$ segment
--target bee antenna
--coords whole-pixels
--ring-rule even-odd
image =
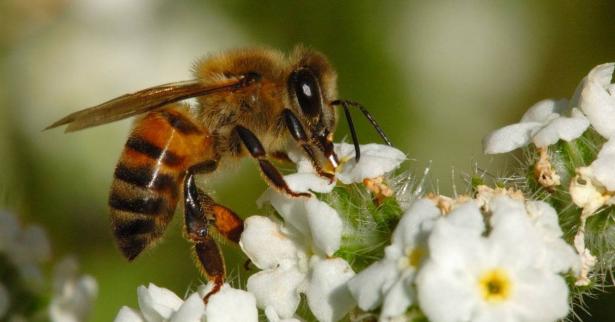
[[[360,152],[357,135],[355,130],[353,124],[350,113],[348,107],[349,106],[357,107],[363,114],[368,120],[378,133],[379,135],[387,145],[392,146],[391,142],[380,126],[366,108],[359,103],[354,101],[346,100],[336,100],[330,103],[334,106],[341,105],[344,109],[345,115],[349,126],[355,149],[356,160],[358,161],[360,157]]]
[[[355,158],[357,163],[360,159],[360,148],[357,134],[355,129],[353,123],[350,112],[348,107],[350,105],[347,101],[340,101],[341,106],[342,104],[349,128],[354,146],[355,150]],[[334,104],[332,105],[336,105],[338,104]]]

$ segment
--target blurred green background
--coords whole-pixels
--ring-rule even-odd
[[[101,286],[92,321],[110,321],[122,305],[136,306],[136,286],[151,282],[171,289],[180,295],[201,282],[191,260],[188,245],[180,236],[181,216],[177,216],[161,244],[132,263],[126,262],[115,248],[108,223],[106,201],[114,167],[127,135],[129,120],[65,136],[62,130],[41,131],[45,126],[68,113],[138,89],[172,81],[189,79],[191,64],[201,55],[235,47],[263,45],[287,51],[299,42],[325,52],[339,72],[339,96],[360,101],[368,107],[396,145],[411,157],[410,166],[419,170],[433,160],[430,189],[449,194],[454,180],[458,191],[464,191],[462,176],[477,165],[496,174],[515,162],[481,155],[481,138],[491,130],[516,121],[529,106],[543,98],[570,97],[579,81],[595,65],[615,59],[615,2],[609,0],[584,2],[566,1],[451,1],[257,1],[67,0],[1,0],[0,5],[0,195],[1,205],[18,212],[23,221],[43,224],[50,236],[55,257],[74,252],[80,260],[83,271],[95,276]],[[251,161],[214,177],[208,187],[217,200],[244,215],[259,213],[255,203],[265,186]],[[245,275],[239,250],[226,250],[231,278],[244,280]],[[362,142],[378,141],[378,137],[363,118],[356,117]],[[595,321],[613,320],[608,309],[591,308]],[[347,135],[345,122],[340,123],[337,138]],[[613,298],[603,297],[604,308]]]

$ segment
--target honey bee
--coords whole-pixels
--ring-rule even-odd
[[[219,248],[209,230],[212,225],[225,239],[237,244],[244,227],[242,219],[230,209],[217,203],[195,184],[194,175],[215,172],[219,164],[226,164],[247,156],[254,158],[258,164],[263,178],[273,188],[292,197],[310,197],[308,193],[291,190],[280,173],[269,160],[288,158],[285,153],[292,144],[298,146],[307,156],[320,176],[333,180],[338,161],[332,142],[337,120],[335,106],[341,106],[344,110],[355,147],[356,159],[360,157],[357,135],[350,117],[349,107],[358,107],[390,146],[390,141],[366,109],[356,102],[336,99],[336,73],[324,55],[298,45],[288,56],[271,49],[239,49],[207,57],[195,63],[193,80],[165,84],[118,97],[96,106],[69,115],[50,125],[47,129],[67,125],[66,133],[108,123],[138,115],[115,169],[108,203],[110,208],[112,230],[119,249],[128,260],[133,260],[147,247],[159,239],[172,218],[179,198],[183,198],[185,229],[185,236],[192,244],[197,264],[206,278],[216,285],[204,300],[219,290],[225,279],[225,264]],[[189,98],[196,98],[196,107],[180,102]]]

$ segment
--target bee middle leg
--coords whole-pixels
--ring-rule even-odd
[[[209,228],[213,225],[220,234],[234,243],[238,243],[243,229],[243,220],[231,210],[217,203],[209,196],[196,186],[194,178],[195,174],[214,171],[217,166],[217,161],[211,160],[196,165],[188,169],[184,181],[184,200],[185,222],[187,239],[193,244],[196,259],[206,278],[214,283],[214,287],[204,298],[204,302],[208,301],[209,297],[219,291],[224,282],[225,274],[225,265],[220,249],[211,234]]]
[[[259,140],[253,132],[242,126],[237,126],[233,129],[239,136],[243,144],[247,149],[252,157],[258,161],[261,172],[269,184],[278,190],[283,192],[293,197],[310,197],[310,193],[296,192],[291,189],[285,181],[282,175],[267,158],[264,148]]]

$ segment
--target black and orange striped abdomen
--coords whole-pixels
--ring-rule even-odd
[[[136,121],[116,167],[109,199],[113,232],[119,247],[125,256],[131,260],[143,251],[146,247],[160,238],[171,219],[175,210],[181,190],[181,184],[187,169],[198,162],[214,158],[213,142],[209,132],[195,121],[184,105],[171,105],[167,108],[150,113]]]

